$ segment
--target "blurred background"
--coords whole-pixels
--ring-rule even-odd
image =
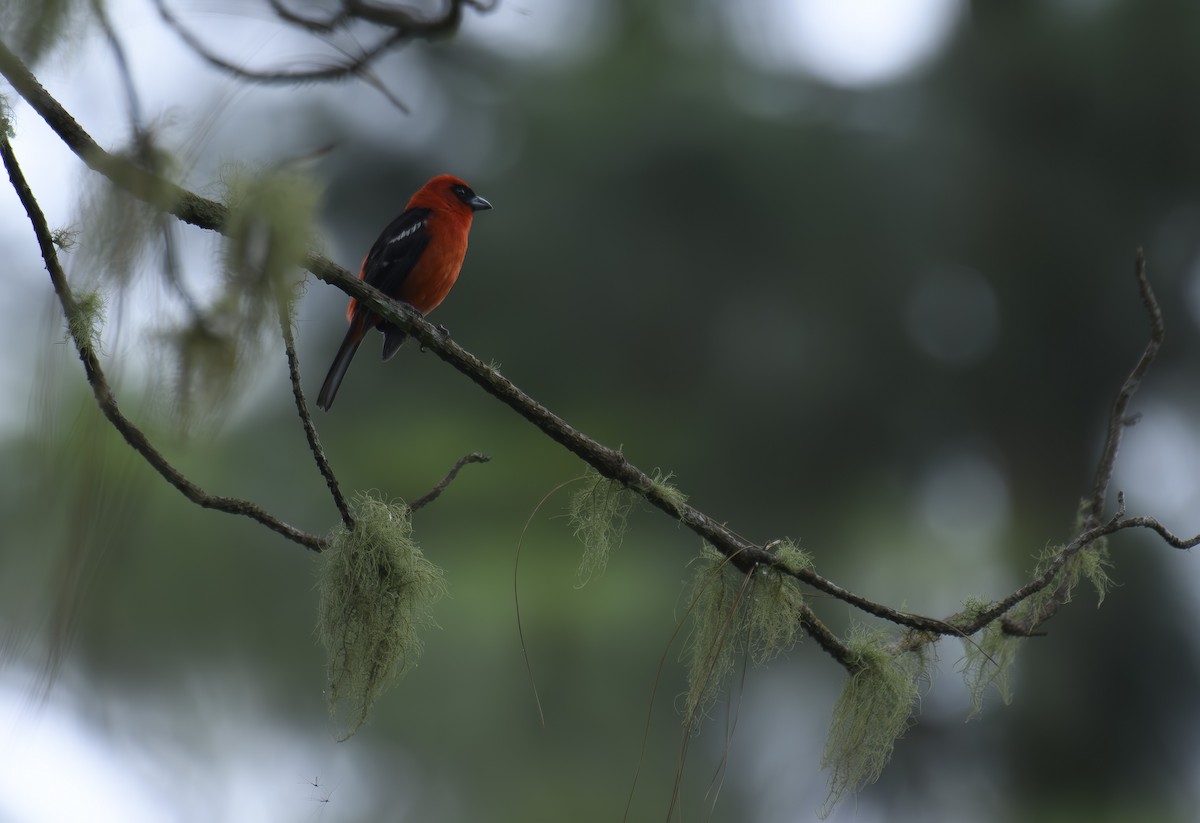
[[[1133,405],[1142,420],[1126,434],[1116,480],[1133,514],[1154,514],[1179,534],[1200,532],[1200,267],[1200,6],[1185,0],[1016,1],[918,0],[502,0],[490,14],[468,12],[455,38],[398,50],[375,66],[407,114],[365,83],[251,88],[207,66],[164,24],[151,0],[114,0],[105,6],[126,51],[146,124],[175,156],[178,180],[214,196],[229,165],[269,166],[334,146],[308,167],[323,192],[318,215],[326,253],[350,269],[429,175],[456,172],[496,206],[477,218],[461,281],[433,319],[548,407],[647,470],[670,472],[694,505],[758,542],[790,535],[841,585],[898,608],[944,617],[970,596],[998,598],[1022,583],[1044,547],[1070,539],[1078,500],[1089,491],[1110,403],[1148,338],[1132,270],[1141,245],[1166,318],[1167,344]],[[683,616],[698,540],[656,512],[638,511],[606,573],[580,587],[563,491],[541,498],[583,470],[578,460],[414,345],[385,365],[365,346],[319,431],[344,487],[413,499],[468,451],[490,454],[415,518],[416,537],[450,582],[420,666],[381,699],[367,728],[340,744],[324,707],[324,654],[313,638],[315,556],[245,520],[198,509],[165,484],[102,423],[64,332],[28,222],[8,187],[0,198],[7,298],[0,307],[0,821],[667,820],[676,773],[683,774],[674,820],[813,821],[827,793],[821,747],[845,673],[811,644],[737,677],[683,757],[679,708]],[[976,721],[958,672],[962,643],[945,640],[915,718],[880,781],[838,807],[831,820],[1091,821],[1200,819],[1199,561],[1140,533],[1112,540],[1115,587],[1099,610],[1087,587],[1020,654],[1010,707],[992,695]],[[183,427],[172,414],[175,367],[163,350],[163,331],[183,315],[151,246],[121,292],[111,282],[103,351],[123,405],[179,467],[210,492],[251,498],[294,525],[323,534],[338,521],[295,418],[278,340],[242,357],[242,383],[226,405]],[[129,115],[111,50],[83,2],[35,71],[103,146],[129,145]],[[53,225],[80,231],[66,267],[85,282],[105,229],[88,207],[105,187],[14,97],[17,154]],[[169,8],[225,58],[256,68],[321,64],[341,55],[281,27],[265,3],[178,0]],[[296,317],[304,381],[315,392],[344,331],[344,295],[311,278]],[[188,286],[204,297],[219,278],[217,238],[182,226],[176,230]],[[516,628],[514,569],[526,645],[547,721],[541,727]],[[860,618],[838,602],[813,598],[818,613],[840,632]]]

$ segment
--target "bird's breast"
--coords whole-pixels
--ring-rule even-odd
[[[457,280],[465,256],[467,245],[466,232],[450,232],[438,233],[436,226],[429,226],[435,235],[409,276],[404,281],[399,298],[411,305],[423,314],[428,314],[443,301]]]

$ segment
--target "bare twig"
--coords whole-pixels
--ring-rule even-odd
[[[254,504],[240,499],[210,495],[194,484],[170,464],[162,454],[155,449],[143,432],[122,414],[86,333],[76,322],[69,322],[72,338],[101,411],[119,433],[162,477],[194,503],[203,507],[249,517],[281,535],[314,551],[321,551],[326,545],[325,539],[302,531],[279,520]],[[77,320],[80,310],[59,262],[50,231],[43,214],[21,171],[7,137],[0,133],[0,154],[11,182],[32,224],[42,255],[63,310],[69,321]]]
[[[343,0],[341,9],[324,19],[300,15],[283,4],[281,0],[268,0],[269,5],[281,21],[311,35],[344,54],[346,59],[331,65],[308,69],[253,69],[220,56],[178,18],[164,0],[154,0],[160,17],[192,51],[212,66],[239,79],[259,84],[292,85],[337,81],[358,77],[377,89],[399,110],[407,112],[407,108],[371,70],[372,64],[389,51],[417,39],[432,39],[454,33],[461,23],[464,5],[486,12],[492,5],[466,0],[449,0],[443,13],[426,17],[402,6],[378,5],[360,0]],[[383,30],[375,43],[352,56],[332,42],[329,36],[356,20],[367,22]]]
[[[1118,511],[1114,518],[1119,518],[1119,528],[1147,528],[1156,532],[1170,547],[1188,551],[1200,544],[1200,534],[1187,538],[1178,537],[1164,526],[1155,518],[1145,516],[1125,518],[1125,502],[1123,492],[1118,492]]]
[[[350,18],[344,9],[332,13],[324,19],[320,19],[313,17],[306,17],[290,9],[280,0],[267,0],[275,14],[283,21],[316,34],[328,34],[344,27]]]
[[[1155,359],[1164,339],[1165,331],[1161,310],[1148,280],[1143,252],[1139,248],[1135,257],[1135,274],[1143,304],[1149,319],[1150,338],[1141,356],[1123,383],[1114,401],[1110,415],[1105,443],[1097,466],[1092,495],[1080,534],[1051,561],[1044,573],[1006,599],[1014,605],[1048,586],[1070,558],[1102,537],[1133,525],[1132,521],[1124,519],[1124,502],[1122,497],[1119,511],[1106,523],[1101,525],[1107,495],[1115,468],[1117,455],[1124,430],[1133,421],[1127,414],[1129,404]],[[1003,624],[1005,632],[1019,636],[1030,636],[1065,604],[1070,596],[1070,583],[1063,578],[1047,599],[1036,610],[1018,620],[1005,618]],[[1146,519],[1140,525],[1150,526],[1152,519]],[[1024,591],[1023,597],[1012,599]]]
[[[302,387],[293,333],[288,309],[284,297],[280,296],[277,302],[278,315],[288,363],[290,381],[292,386],[294,401],[305,432],[310,451],[322,476],[325,480],[346,529],[352,531],[355,525],[350,508],[341,491],[340,486],[321,445],[306,402]]]
[[[456,477],[459,472],[465,465],[473,463],[485,463],[490,461],[490,457],[479,452],[473,452],[459,459],[438,484],[433,487],[429,492],[408,505],[409,509],[415,511],[436,500],[441,494]]]
[[[384,35],[372,46],[363,50],[359,57],[348,62],[318,68],[298,70],[277,69],[259,70],[240,65],[217,55],[199,37],[180,21],[164,0],[153,0],[162,19],[192,51],[212,66],[238,78],[260,84],[287,85],[342,80],[352,77],[389,49],[401,41],[403,36],[393,32]]]
[[[259,70],[240,65],[218,55],[177,19],[162,0],[154,0],[162,18],[177,34],[193,52],[210,65],[241,80],[262,85],[294,85],[345,80],[357,76],[379,91],[401,112],[408,113],[408,107],[371,72],[370,66],[379,57],[405,39],[394,32],[384,35],[373,45],[360,51],[357,57],[346,56],[346,61],[318,68],[299,70],[277,69]],[[330,48],[337,48],[330,42]]]
[[[99,0],[92,0],[92,11],[99,23],[114,57],[125,93],[129,118],[136,134],[140,132],[142,120],[140,101],[132,77],[124,47],[108,16],[104,3]]]
[[[367,0],[342,0],[342,8],[352,17],[392,29],[406,38],[416,38],[431,39],[449,35],[456,31],[461,22],[463,7],[468,6],[482,12],[490,10],[494,4],[477,2],[473,0],[447,0],[444,14],[426,17],[400,5],[371,3]]]
[[[1149,319],[1150,339],[1137,363],[1123,384],[1114,401],[1108,424],[1108,430],[1101,458],[1098,462],[1090,505],[1084,528],[1093,528],[1102,518],[1108,490],[1115,467],[1116,458],[1123,432],[1134,420],[1127,416],[1128,406],[1146,374],[1156,358],[1164,338],[1165,331],[1162,313],[1147,276],[1143,249],[1137,249],[1135,263],[1135,274],[1143,304]]]
[[[1143,516],[1124,519],[1118,522],[1115,530],[1136,527],[1149,529],[1154,531],[1171,547],[1183,550],[1189,550],[1200,544],[1200,534],[1189,538],[1181,538],[1175,535],[1164,526],[1155,518]]]

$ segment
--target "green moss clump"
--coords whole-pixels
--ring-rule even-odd
[[[174,363],[175,383],[174,401],[181,426],[186,429],[192,423],[221,408],[237,384],[237,368],[241,354],[238,336],[228,328],[214,326],[201,316],[194,316],[186,323],[176,328],[165,330],[160,335]]]
[[[621,545],[627,526],[627,518],[634,501],[634,495],[618,482],[604,477],[589,466],[579,487],[573,493],[568,504],[568,518],[575,535],[585,546],[578,573],[582,585],[594,574],[602,574],[607,564],[610,553]]]
[[[663,473],[661,469],[656,469],[652,478],[651,489],[674,508],[677,514],[681,514],[688,496],[668,482],[673,476],[671,472]]]
[[[1098,605],[1102,604],[1112,582],[1106,570],[1111,566],[1106,539],[1101,538],[1082,548],[1066,559],[1048,584],[1012,608],[1008,616],[1013,623],[1033,629],[1053,611],[1057,601],[1070,602],[1078,582],[1086,577],[1098,595]],[[961,669],[974,705],[968,719],[974,718],[982,709],[983,698],[989,687],[995,687],[1004,703],[1009,704],[1012,699],[1010,669],[1020,649],[1022,638],[1005,633],[1002,622],[998,619],[987,625],[976,641],[964,637],[965,653]],[[1040,577],[1061,554],[1063,547],[1049,547],[1040,556],[1034,572],[1034,579]],[[991,606],[986,600],[968,600],[961,615],[969,622],[972,614],[978,614]]]
[[[767,547],[773,552],[785,569],[791,572],[796,573],[813,568],[814,562],[810,554],[802,549],[793,541],[785,538],[773,542]]]
[[[71,228],[60,228],[52,231],[51,238],[54,245],[61,251],[69,251],[75,248],[78,244],[79,230]]]
[[[908,726],[915,702],[919,697],[918,684],[929,666],[926,658],[918,652],[892,652],[886,645],[887,636],[859,628],[852,631],[847,642],[857,669],[850,677],[835,707],[821,765],[831,770],[829,792],[821,814],[827,816],[846,794],[855,791],[875,781],[889,761],[896,741]]]
[[[777,569],[762,566],[747,576],[730,566],[728,559],[706,544],[699,558],[690,602],[693,624],[688,646],[689,688],[685,703],[685,725],[694,731],[733,668],[737,654],[746,653],[757,663],[763,663],[795,645],[799,637],[803,598],[796,580]]]
[[[797,581],[792,577],[776,569],[761,566],[754,574],[745,599],[742,615],[746,650],[757,664],[764,663],[795,645],[800,635],[800,620],[803,610],[803,598]]]
[[[1079,581],[1085,578],[1093,585],[1098,597],[1098,605],[1102,603],[1111,583],[1107,570],[1111,566],[1106,542],[1102,537],[1068,557],[1048,585],[1015,606],[1009,613],[1009,618],[1018,625],[1028,624],[1032,629],[1051,612],[1056,598],[1069,602]],[[964,639],[965,654],[961,670],[972,699],[973,707],[969,719],[978,715],[982,708],[983,698],[989,687],[995,687],[1006,705],[1012,701],[1010,670],[1020,648],[1022,638],[1005,633],[1001,620],[995,620],[984,628],[978,640]],[[1040,557],[1034,572],[1035,579],[1043,574],[1062,551],[1062,547],[1049,547]],[[981,601],[978,611],[991,605]],[[973,601],[968,601],[966,614],[970,611]]]
[[[77,42],[84,23],[88,18],[84,5],[78,0],[41,0],[37,2],[11,2],[0,4],[0,29],[5,31],[11,47],[29,64],[34,64],[51,53],[78,55],[82,48],[70,53],[66,46]]]
[[[341,740],[352,736],[365,722],[371,707],[386,687],[418,664],[423,647],[418,630],[435,625],[431,608],[446,593],[443,572],[424,557],[412,537],[410,512],[405,505],[388,503],[370,495],[358,494],[353,503],[354,530],[341,525],[333,532],[331,546],[323,553],[318,586],[320,594],[317,634],[328,652],[329,686],[328,697],[331,714],[336,716],[340,701],[348,703],[352,718]]]
[[[80,350],[98,353],[101,328],[103,324],[105,304],[103,296],[97,291],[87,291],[75,294],[75,305],[67,318],[69,335]]]
[[[736,631],[734,627],[741,585],[729,569],[727,558],[705,543],[698,560],[689,607],[693,623],[687,653],[689,684],[684,711],[686,728],[696,730],[704,713],[719,693],[726,678],[733,669]]]
[[[1097,595],[1097,606],[1101,606],[1112,583],[1107,571],[1112,565],[1109,554],[1107,538],[1102,537],[1080,551],[1067,562],[1069,573],[1074,573],[1076,581],[1081,577],[1088,579]]]
[[[972,699],[973,707],[968,719],[976,717],[982,709],[984,695],[989,687],[995,687],[1004,703],[1009,704],[1012,699],[1010,680],[1010,671],[1023,639],[1005,634],[1001,621],[996,620],[986,626],[977,640],[963,638],[965,654],[961,670]]]
[[[8,97],[4,95],[0,95],[0,132],[10,140],[15,138],[15,130],[13,120],[13,111]]]
[[[224,199],[229,209],[226,225],[225,266],[230,294],[236,295],[243,318],[253,326],[266,307],[273,311],[275,300],[292,298],[288,275],[302,262],[309,250],[320,191],[310,178],[293,171],[269,170],[255,173],[242,169],[226,170],[223,182],[226,188]]]
[[[1101,538],[1070,555],[1049,585],[1025,600],[1014,609],[1013,616],[1017,619],[1029,613],[1037,614],[1050,600],[1061,595],[1064,602],[1070,602],[1075,588],[1080,580],[1086,578],[1097,592],[1098,605],[1102,604],[1111,582],[1106,570],[1111,566],[1106,538]],[[1062,550],[1061,546],[1047,548],[1040,557],[1034,573],[1035,578],[1041,576]]]

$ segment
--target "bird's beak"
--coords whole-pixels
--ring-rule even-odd
[[[471,207],[473,211],[488,210],[493,208],[492,204],[487,200],[480,196],[476,195],[466,202]]]

